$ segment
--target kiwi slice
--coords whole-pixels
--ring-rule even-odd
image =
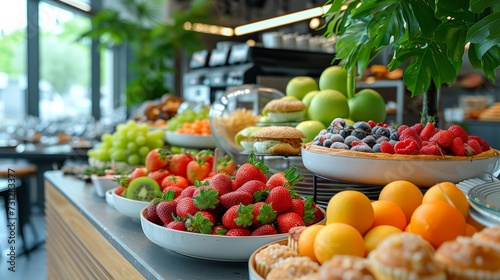
[[[149,202],[156,197],[158,192],[161,192],[161,188],[155,180],[149,177],[138,177],[131,181],[126,190],[125,197],[131,199],[141,201],[145,201]]]

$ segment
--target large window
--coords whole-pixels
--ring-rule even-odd
[[[90,28],[90,4],[100,3],[100,0],[74,0],[70,1],[46,0],[0,0],[0,124],[16,122],[22,123],[28,115],[38,116],[41,121],[53,121],[73,119],[86,119],[111,117],[113,112],[122,105],[118,94],[114,92],[112,86],[116,77],[113,70],[114,50],[99,50],[99,55],[96,55],[97,48],[93,48],[91,40],[77,40],[79,35]],[[96,78],[94,73],[102,74]],[[36,68],[35,72],[30,67]],[[33,4],[35,8],[30,10]],[[96,61],[96,57],[101,59]]]

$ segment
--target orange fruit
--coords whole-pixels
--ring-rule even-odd
[[[407,224],[406,216],[402,209],[398,205],[391,201],[387,200],[380,200],[371,202],[373,208],[374,214],[374,221],[371,228],[382,225],[390,225],[400,229],[400,230],[404,230]]]
[[[470,224],[479,231],[483,229],[484,228],[486,227],[481,223],[476,220],[470,215],[469,216],[466,221],[469,225]]]
[[[466,227],[466,223],[464,218],[460,211],[446,202],[442,201],[435,201],[421,204],[414,212],[411,218],[411,232],[420,235],[427,240],[436,248],[446,241],[455,239],[457,236],[465,234]]]
[[[350,225],[357,229],[361,235],[367,232],[371,227],[373,223],[374,214],[370,199],[364,194],[358,191],[351,190],[347,190],[336,193],[329,201],[327,208],[327,215],[326,224],[337,223],[345,223]]]
[[[375,249],[380,242],[388,236],[395,233],[399,233],[403,232],[402,230],[396,227],[388,225],[380,225],[374,227],[367,232],[364,237],[365,248],[366,250],[366,254],[370,253],[373,249]]]
[[[465,236],[468,237],[472,237],[473,234],[479,231],[478,230],[478,229],[471,224],[467,223],[466,222],[465,232]]]
[[[407,226],[406,226],[404,231],[407,232],[411,232],[411,223],[408,223]]]
[[[365,255],[365,246],[363,237],[356,228],[344,223],[330,223],[319,230],[314,241],[314,250],[316,258],[321,264],[330,259],[336,255],[350,255],[364,257]]]
[[[422,202],[423,195],[421,190],[414,184],[408,181],[404,180],[396,180],[384,186],[379,195],[379,200],[388,200],[393,202],[397,204],[403,211],[405,213],[406,219],[409,223],[413,212]]]
[[[314,243],[317,233],[326,225],[317,224],[316,225],[312,225],[303,230],[300,235],[298,241],[298,251],[300,255],[309,257],[315,261],[317,261],[314,251]]]
[[[448,197],[452,202],[454,207],[455,207],[461,212],[466,220],[469,215],[469,203],[465,195],[454,183],[450,182],[441,182],[429,188],[426,192],[423,197],[422,203],[424,203],[438,200],[448,202],[443,193],[444,191]]]

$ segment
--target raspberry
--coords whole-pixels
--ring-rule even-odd
[[[454,155],[459,156],[464,156],[465,154],[465,150],[464,143],[461,137],[458,136],[454,138],[452,144],[450,148]]]
[[[441,152],[441,148],[440,150],[439,146],[434,143],[430,143],[430,144],[425,145],[420,149],[420,153],[422,154],[433,155],[442,155]]]
[[[419,150],[420,150],[418,143],[414,139],[408,138],[409,139],[402,140],[398,142],[394,145],[394,150],[396,154],[405,154],[412,155],[419,154]]]
[[[394,148],[391,144],[390,142],[386,141],[380,143],[380,150],[382,153],[393,154],[395,153]]]
[[[376,126],[376,124],[373,120],[369,120],[368,123],[370,126],[372,128]]]
[[[466,142],[469,136],[465,129],[462,127],[458,125],[453,125],[448,128],[449,131],[452,131],[455,136],[456,137],[460,137],[464,143]]]
[[[400,135],[401,135],[402,132],[408,128],[408,126],[406,125],[403,125],[399,126],[397,130],[399,136]]]
[[[400,140],[411,139],[415,140],[420,148],[422,144],[421,139],[417,131],[411,127],[408,128],[404,130],[403,130],[401,134],[399,134],[399,138]]]
[[[452,132],[448,130],[442,130],[440,131],[439,131],[433,136],[429,139],[430,141],[438,144],[439,146],[444,147],[450,147],[452,143],[454,138],[455,138],[453,132]]]
[[[472,139],[476,140],[481,145],[482,151],[487,151],[491,149],[488,143],[483,139],[478,136],[473,135],[469,135],[467,140]],[[468,141],[464,141],[464,143],[466,142]]]
[[[423,124],[419,123],[417,123],[413,125],[412,128],[419,134],[420,134],[424,127]]]
[[[474,149],[474,154],[477,155],[483,152],[481,146],[477,140],[473,139],[469,139],[467,142],[468,145]]]
[[[426,141],[430,139],[435,133],[435,127],[433,123],[432,122],[428,122],[421,132],[420,131],[420,136],[422,140]]]

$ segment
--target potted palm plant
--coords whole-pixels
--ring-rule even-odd
[[[185,30],[182,25],[187,21],[209,22],[214,0],[195,0],[191,2],[188,8],[174,10],[166,20],[162,15],[162,11],[167,8],[162,6],[161,1],[119,0],[123,10],[108,8],[99,11],[91,19],[92,27],[80,36],[83,38],[89,38],[99,40],[100,45],[105,47],[127,45],[131,47],[133,58],[130,69],[134,78],[129,81],[127,88],[127,107],[133,106],[148,100],[153,100],[172,90],[166,87],[165,80],[166,74],[174,71],[173,62],[180,48],[188,52],[201,49],[203,45],[197,33]],[[129,14],[125,19],[124,14]]]
[[[349,71],[349,91],[355,91],[355,77],[362,74],[373,59],[383,50],[388,48],[392,56],[388,64],[389,72],[407,63],[403,73],[403,80],[408,89],[412,93],[412,97],[423,94],[422,123],[432,120],[437,121],[437,93],[443,84],[452,84],[456,78],[462,65],[465,51],[473,67],[483,71],[486,77],[495,82],[496,70],[500,64],[500,3],[496,1],[468,0],[409,0],[405,1],[389,0],[328,0],[325,4],[332,4],[326,15],[325,36],[338,35],[336,59],[341,60],[341,65]]]

